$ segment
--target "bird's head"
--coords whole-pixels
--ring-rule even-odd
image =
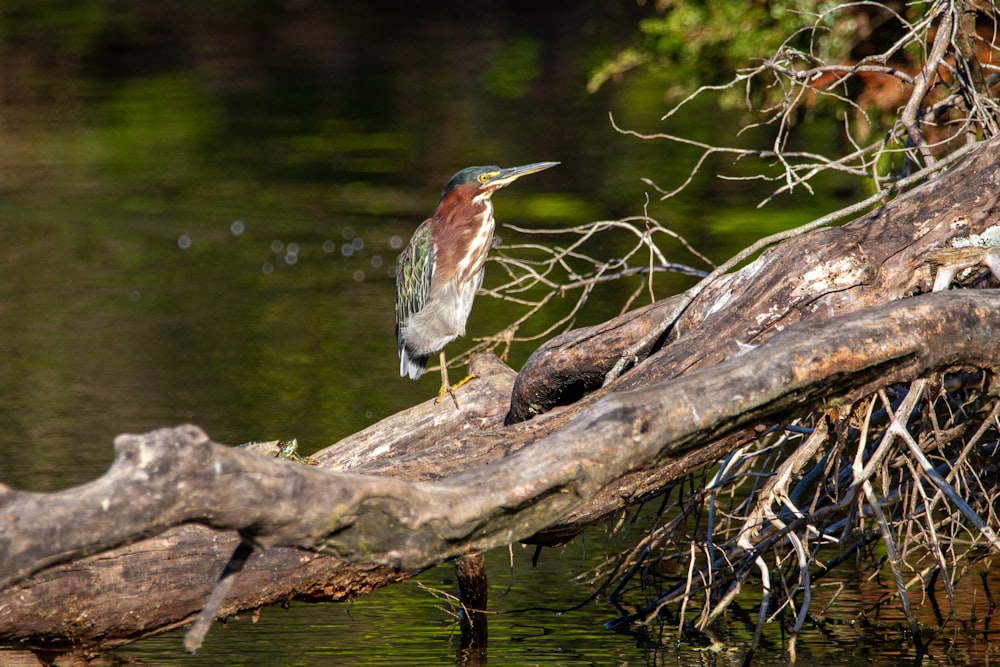
[[[445,187],[442,193],[442,199],[450,192],[457,189],[467,189],[476,195],[486,192],[490,194],[516,180],[522,176],[544,170],[559,164],[559,162],[540,162],[508,168],[501,168],[497,166],[473,166],[461,170],[454,175]]]

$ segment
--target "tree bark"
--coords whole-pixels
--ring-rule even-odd
[[[619,359],[615,352],[637,345],[659,323],[663,334],[637,351],[638,365],[604,392],[643,386],[716,364],[800,321],[821,320],[932,290],[934,266],[927,261],[928,254],[958,239],[981,233],[1000,223],[1000,141],[991,140],[946,173],[842,227],[821,228],[768,249],[746,267],[715,281],[677,316],[678,297],[666,299],[603,324],[566,333],[541,346],[528,360],[516,379],[511,410],[512,421],[527,419],[564,403],[559,398],[565,394],[572,399],[600,389],[605,375]]]
[[[930,250],[998,224],[1000,143],[993,141],[933,182],[842,228],[820,230],[770,249],[744,268],[710,286],[677,317],[678,302],[669,300],[594,328],[561,337],[535,353],[519,377],[493,357],[478,357],[471,368],[480,378],[461,390],[460,409],[429,401],[387,419],[316,454],[317,467],[265,458],[213,443],[198,428],[186,427],[115,439],[116,461],[106,475],[90,484],[50,495],[0,489],[0,644],[91,653],[192,622],[241,536],[258,546],[221,610],[226,615],[291,599],[345,599],[402,579],[442,560],[519,540],[554,543],[731,450],[790,413],[839,403],[890,384],[958,367],[1000,369],[1000,296],[995,289],[925,294],[934,279],[924,258]],[[596,384],[626,350],[642,361],[606,388]],[[505,426],[504,420],[517,412],[534,418]]]

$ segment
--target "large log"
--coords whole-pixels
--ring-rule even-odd
[[[236,533],[191,523],[93,556],[54,566],[18,585],[0,588],[0,644],[57,653],[62,651],[93,654],[193,622],[241,538]],[[480,432],[503,422],[515,373],[497,361],[476,383],[476,391],[462,394],[462,411],[440,409],[430,401],[393,415],[323,451],[315,457],[332,469],[375,472],[397,454],[397,467],[391,472],[400,479],[433,479],[437,468],[445,468],[454,460],[464,434]],[[225,616],[294,599],[308,601],[346,601],[417,573],[384,565],[345,562],[331,556],[288,547],[273,547],[254,555],[241,573],[221,611]],[[0,485],[0,519],[10,519],[11,491]],[[9,549],[5,531],[0,528],[0,563]],[[259,506],[263,499],[252,493],[241,500],[248,506]],[[125,501],[144,489],[126,493]],[[44,502],[48,494],[38,494],[38,500]]]
[[[285,555],[278,546],[329,552],[348,563],[384,565],[396,579],[453,556],[526,538],[609,489],[619,489],[623,477],[653,473],[665,465],[675,465],[689,449],[794,410],[955,366],[1000,369],[1000,291],[964,290],[915,297],[838,318],[836,329],[818,321],[795,326],[755,349],[711,368],[645,388],[608,395],[556,432],[501,460],[434,483],[330,471],[262,457],[212,443],[199,429],[187,427],[116,439],[116,462],[105,476],[83,487],[47,494],[6,490],[0,498],[0,581],[16,581],[0,594],[0,636],[25,646],[50,649],[55,645],[93,650],[187,621],[197,608],[179,606],[178,597],[193,584],[184,571],[194,568],[214,579],[232,544],[209,532],[197,569],[172,548],[185,543],[198,552],[198,537],[187,524],[195,522],[235,534],[275,552],[256,568],[256,577],[278,564],[282,573],[241,594],[227,609],[256,607],[298,593],[287,572],[298,573],[297,584],[315,592],[315,556],[297,551]],[[148,572],[134,572],[136,551],[113,552],[106,549],[173,529],[164,535],[170,563],[153,597]],[[109,579],[149,595],[135,615],[144,620],[130,636],[119,635],[122,612],[118,596],[107,596]],[[57,561],[72,561],[69,567],[50,567]]]
[[[222,609],[227,614],[289,599],[343,599],[399,579],[443,559],[519,539],[558,540],[753,437],[757,427],[790,413],[958,365],[994,369],[1000,365],[1000,296],[990,289],[908,297],[928,289],[932,276],[922,256],[928,249],[997,224],[996,165],[1000,144],[992,141],[946,176],[945,205],[963,200],[962,211],[934,212],[939,190],[928,186],[851,225],[850,234],[822,229],[815,244],[797,240],[775,248],[698,297],[674,327],[676,340],[654,342],[645,361],[611,385],[559,409],[549,407],[530,420],[505,427],[514,373],[494,359],[478,358],[473,369],[481,378],[460,392],[461,408],[428,402],[390,418],[317,454],[321,469],[261,459],[212,444],[197,430],[181,429],[118,439],[116,464],[102,480],[57,494],[28,494],[0,488],[0,580],[17,580],[0,590],[0,642],[41,649],[96,651],[191,622],[241,535],[267,548],[251,559]],[[617,337],[615,354],[607,355],[608,336],[590,333],[580,358],[610,360],[634,344],[638,333]],[[640,321],[656,312],[657,305],[617,322]],[[970,187],[961,198],[956,175]],[[864,238],[863,254],[853,244]],[[339,556],[316,555],[316,548]]]

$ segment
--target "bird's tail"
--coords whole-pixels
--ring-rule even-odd
[[[429,355],[412,356],[411,357],[404,345],[399,351],[400,359],[400,377],[409,376],[410,379],[415,380],[419,378],[424,372],[429,359]]]

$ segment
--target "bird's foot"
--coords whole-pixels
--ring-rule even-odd
[[[459,405],[455,390],[459,388],[477,376],[473,374],[469,374],[457,383],[450,385],[443,385],[440,390],[437,399],[435,400],[435,404],[439,404],[443,399],[446,394],[450,394],[454,402],[456,409],[458,409]]]

